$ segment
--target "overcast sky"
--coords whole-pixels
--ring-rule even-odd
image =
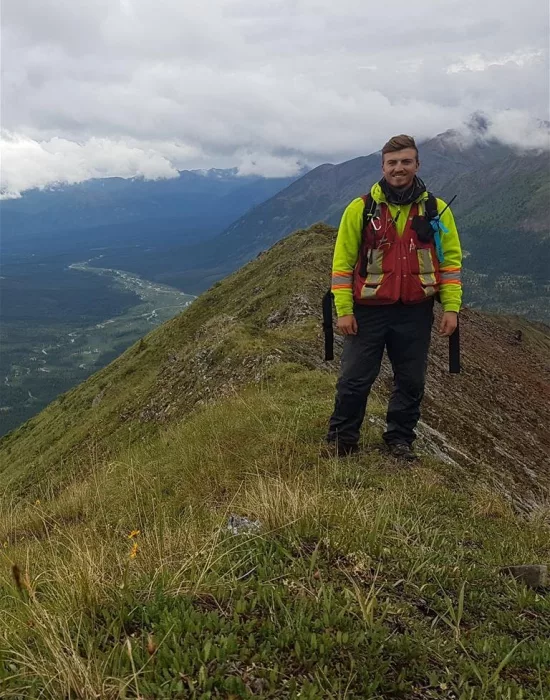
[[[420,139],[460,125],[473,111],[482,110],[493,120],[493,133],[510,142],[545,147],[548,135],[534,129],[538,120],[549,119],[548,0],[439,0],[375,2],[368,0],[78,0],[2,0],[2,174],[4,191],[14,192],[55,182],[76,182],[92,177],[143,175],[150,178],[174,176],[178,169],[238,166],[243,174],[255,172],[270,176],[291,174],[305,163],[337,162],[375,151],[394,133],[407,132]]]

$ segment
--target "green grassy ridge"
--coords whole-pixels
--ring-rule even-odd
[[[212,698],[460,698],[545,698],[550,682],[550,598],[496,574],[500,565],[550,560],[550,533],[543,509],[528,522],[518,520],[504,501],[484,486],[456,478],[453,468],[429,459],[411,471],[366,450],[380,435],[372,427],[363,434],[365,454],[347,461],[318,458],[331,404],[333,377],[321,371],[305,371],[297,365],[272,367],[265,383],[198,409],[184,421],[167,427],[146,443],[122,446],[115,462],[92,461],[85,479],[66,480],[56,497],[44,490],[38,503],[14,504],[4,495],[0,523],[0,696],[8,698]],[[234,536],[225,529],[230,512],[261,521],[260,533]],[[18,563],[22,577],[21,592],[14,584],[10,567]],[[380,416],[384,408],[374,400],[369,410]],[[138,554],[129,557],[135,541]]]
[[[43,480],[55,491],[58,475],[68,471],[77,475],[87,468],[90,451],[106,456],[117,450],[119,445],[148,439],[157,432],[160,423],[178,420],[192,409],[197,401],[209,396],[214,399],[223,391],[254,379],[266,358],[276,350],[282,359],[311,367],[311,355],[321,358],[319,328],[284,325],[284,314],[291,313],[311,298],[317,306],[329,281],[330,260],[335,230],[319,224],[306,231],[299,231],[203,294],[181,314],[151,332],[109,365],[78,386],[58,398],[39,414],[0,440],[0,452],[3,466],[0,470],[0,487],[31,497]],[[283,314],[283,324],[268,325],[265,320],[273,313]]]
[[[289,363],[308,368],[331,367],[322,363],[323,347],[320,324],[320,301],[329,283],[330,262],[336,231],[322,223],[277,242],[271,249],[203,294],[184,312],[150,333],[110,364],[77,387],[62,395],[34,418],[0,440],[0,487],[22,498],[32,498],[47,484],[53,494],[61,485],[67,473],[79,479],[89,467],[89,453],[106,459],[124,445],[151,440],[161,426],[181,419],[202,403],[230,394],[246,383],[260,381],[271,365]]]

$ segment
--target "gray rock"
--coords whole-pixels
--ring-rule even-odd
[[[541,588],[549,585],[548,568],[546,565],[518,565],[516,566],[508,566],[500,568],[501,573],[511,575],[517,580],[532,588]]]
[[[256,533],[260,531],[261,525],[260,521],[257,520],[253,521],[245,517],[232,514],[229,518],[227,528],[232,534],[236,535],[244,533]]]
[[[105,394],[106,389],[105,388],[99,392],[94,398],[92,402],[92,407],[94,408],[100,405],[102,401]]]

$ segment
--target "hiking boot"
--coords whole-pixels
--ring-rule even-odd
[[[349,444],[338,442],[330,441],[327,442],[322,451],[322,456],[330,458],[341,457],[348,457],[358,452],[359,448],[357,444]]]
[[[396,443],[392,444],[387,444],[387,450],[388,454],[396,459],[401,460],[408,462],[414,462],[418,460],[417,456],[412,450],[411,446],[407,444],[403,443]]]

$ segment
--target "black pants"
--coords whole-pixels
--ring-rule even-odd
[[[400,303],[384,306],[355,306],[354,312],[358,326],[357,335],[345,337],[340,376],[338,381],[334,412],[330,420],[327,440],[349,445],[358,444],[361,425],[364,419],[369,392],[379,372],[385,347],[394,372],[394,386],[387,413],[387,429],[383,437],[387,444],[403,443],[411,445],[416,437],[414,431],[420,416],[420,406],[424,393],[427,363],[433,320],[433,299],[419,304],[407,305]]]

